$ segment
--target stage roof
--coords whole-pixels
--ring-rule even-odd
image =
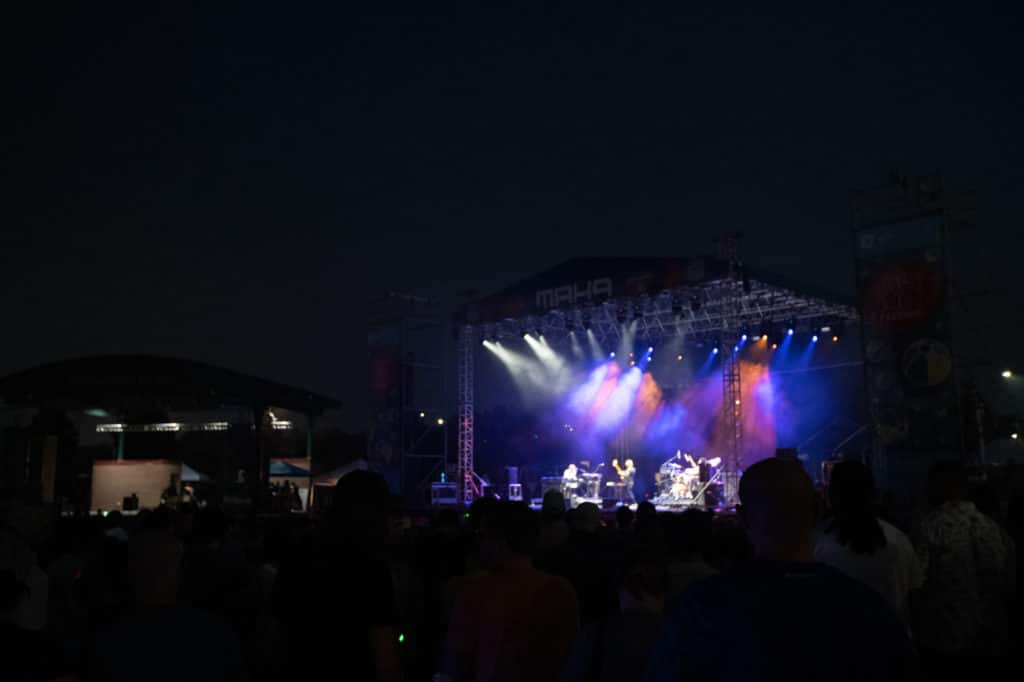
[[[464,307],[458,322],[483,328],[485,337],[515,336],[533,330],[549,335],[589,326],[597,336],[613,336],[625,320],[637,320],[637,333],[649,339],[673,335],[713,333],[721,329],[726,318],[735,326],[795,322],[811,326],[821,321],[854,322],[859,318],[852,298],[825,291],[768,272],[745,267],[730,271],[729,262],[709,257],[687,258],[582,258],[569,260]]]
[[[185,359],[138,355],[112,355],[71,359],[38,366],[0,378],[0,402],[15,406],[66,409],[100,409],[120,410],[138,407],[157,407],[173,410],[208,410],[231,407],[272,406],[304,413],[318,413],[340,406],[336,400],[302,389]]]

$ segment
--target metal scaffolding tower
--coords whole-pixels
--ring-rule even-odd
[[[371,393],[371,427],[369,441],[370,453],[407,505],[419,506],[428,500],[430,483],[447,472],[448,457],[449,377],[448,373],[450,345],[446,345],[448,322],[435,301],[412,293],[392,291],[373,301],[368,341],[371,358],[376,367]]]
[[[740,473],[743,433],[740,366],[735,352],[726,351],[722,366],[723,398],[720,420],[723,439],[723,477],[725,504],[730,507],[738,502],[738,488]]]
[[[738,261],[739,233],[728,233],[719,240],[719,258],[728,263],[729,277],[725,283],[722,301],[722,306],[726,314],[722,320],[723,342],[722,382],[723,398],[720,417],[722,436],[724,502],[728,507],[737,504],[742,452],[743,429],[742,416],[742,392],[740,366],[736,350],[738,332],[736,325],[740,310],[739,303],[743,296],[742,272]]]
[[[457,382],[458,456],[458,475],[459,495],[464,504],[468,505],[472,503],[477,493],[475,482],[474,460],[474,369],[475,335],[472,325],[465,325],[458,330],[457,357],[456,361],[458,372]]]

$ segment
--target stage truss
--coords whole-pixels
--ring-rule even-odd
[[[552,347],[568,346],[570,333],[591,333],[604,344],[619,341],[628,329],[638,343],[645,344],[682,336],[687,345],[722,348],[723,398],[721,425],[728,448],[722,453],[724,490],[727,507],[737,502],[743,434],[739,363],[730,351],[741,333],[768,334],[777,339],[789,329],[818,332],[824,327],[844,327],[859,320],[854,304],[801,293],[788,286],[748,277],[740,265],[729,263],[729,275],[651,294],[613,297],[600,302],[555,309],[539,314],[459,326],[458,355],[459,479],[461,498],[468,505],[477,494],[473,457],[474,357],[482,340],[521,339],[524,334],[542,335]]]
[[[569,332],[590,330],[600,342],[618,341],[624,333],[624,324],[636,322],[635,339],[655,341],[682,336],[696,343],[713,342],[730,328],[751,330],[755,334],[766,323],[778,328],[791,322],[801,329],[809,329],[839,321],[857,321],[854,305],[831,302],[823,298],[801,295],[781,287],[750,280],[746,285],[723,277],[699,287],[662,292],[657,295],[612,299],[599,304],[564,310],[552,310],[546,314],[475,325],[480,340],[520,339],[525,334],[544,335],[551,345],[567,339]]]
[[[475,383],[474,368],[476,337],[472,326],[466,324],[458,331],[457,350],[457,359],[458,375],[457,380],[458,402],[457,410],[458,430],[458,494],[465,505],[470,505],[477,494],[473,459],[474,451],[474,391]]]

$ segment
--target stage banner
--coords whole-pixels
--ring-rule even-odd
[[[727,276],[728,263],[707,259],[654,258],[613,258],[583,258],[570,260],[524,280],[507,289],[476,302],[463,321],[473,324],[492,322],[529,315],[542,315],[556,309],[599,304],[616,297],[653,295],[665,290],[698,285],[706,281]]]
[[[959,452],[962,446],[960,421],[951,344],[943,215],[936,213],[858,229],[855,234],[858,288],[861,306],[866,388],[870,413],[878,441],[886,450],[935,455],[942,452]]]
[[[392,490],[398,490],[399,465],[401,460],[402,396],[402,333],[400,321],[373,324],[368,333],[370,418],[368,442],[368,461],[373,469],[379,471],[387,478]]]

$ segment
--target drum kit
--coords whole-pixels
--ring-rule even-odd
[[[653,501],[655,505],[667,508],[689,506],[706,506],[705,495],[710,487],[715,484],[719,476],[718,470],[713,472],[721,463],[721,459],[717,457],[707,460],[695,461],[691,455],[680,451],[661,466],[656,476],[658,494]]]

